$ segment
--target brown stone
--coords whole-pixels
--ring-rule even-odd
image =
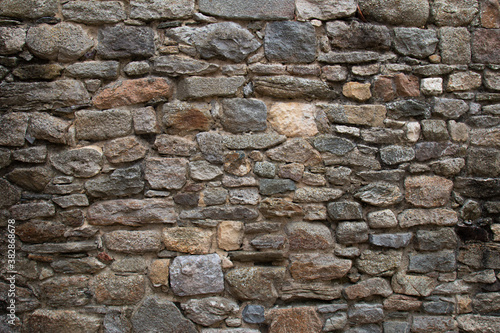
[[[482,86],[482,78],[480,74],[473,72],[459,72],[450,75],[448,80],[447,91],[461,91],[474,90]]]
[[[63,333],[69,332],[76,333],[98,333],[100,328],[102,319],[99,317],[70,310],[56,310],[38,309],[27,315],[24,320],[23,329],[27,332],[40,332]]]
[[[473,33],[472,42],[472,47],[473,61],[480,63],[500,64],[500,52],[492,52],[492,50],[496,50],[500,49],[500,29],[478,29]]]
[[[16,229],[16,233],[23,242],[32,243],[41,243],[57,241],[62,240],[67,227],[63,224],[59,222],[51,221],[30,221],[17,226]]]
[[[317,134],[318,131],[315,120],[316,114],[316,107],[312,104],[291,102],[289,103],[274,103],[268,113],[268,120],[271,125],[278,133],[286,135],[288,137],[311,137]]]
[[[397,269],[400,268],[402,259],[402,252],[393,250],[385,251],[380,251],[364,250],[359,258],[356,263],[357,267],[361,272],[372,275],[379,276],[392,276]]]
[[[107,273],[95,277],[92,283],[92,287],[97,303],[108,305],[121,305],[134,304],[140,301],[145,296],[145,279],[143,275],[121,276]]]
[[[395,293],[403,294],[413,296],[429,296],[434,290],[439,283],[434,279],[426,276],[408,275],[403,273],[399,273],[394,275],[392,279],[392,287]]]
[[[500,147],[500,128],[489,128],[487,129],[475,129],[471,131],[471,144],[481,146],[485,146]]]
[[[104,236],[105,243],[108,250],[127,253],[138,253],[159,251],[161,247],[161,233],[153,230],[134,231],[122,230],[116,230],[106,233]]]
[[[226,251],[231,251],[240,249],[243,241],[244,231],[245,226],[243,222],[237,221],[223,221],[218,224],[217,235],[218,247]]]
[[[179,189],[183,187],[187,180],[187,170],[188,160],[183,158],[160,158],[152,157],[146,159],[145,178],[153,189]]]
[[[291,180],[297,181],[301,180],[304,172],[304,166],[303,164],[295,163],[288,163],[290,164],[285,164],[280,167],[279,172],[279,176],[282,178],[293,179]]]
[[[293,278],[297,280],[328,280],[339,279],[346,275],[352,266],[352,261],[338,258],[333,255],[319,254],[297,254],[290,257],[291,261],[290,272]]]
[[[437,176],[418,176],[414,177],[408,177],[405,181],[405,187],[406,191],[405,196],[407,202],[419,207],[438,207],[443,206],[448,202],[453,186],[453,181]]]
[[[348,300],[349,299],[357,299],[369,297],[375,295],[379,295],[385,297],[390,296],[393,292],[390,285],[388,281],[382,278],[371,278],[366,280],[350,286],[345,288],[344,292]]]
[[[290,246],[290,250],[318,250],[332,248],[334,242],[329,228],[323,224],[319,223],[297,222],[291,222],[286,227],[286,232],[288,236]]]
[[[173,102],[171,103],[164,103],[162,110],[162,121],[167,129],[168,133],[175,134],[193,131],[208,131],[214,122],[210,113],[211,105],[207,103],[195,103]]]
[[[481,16],[481,23],[483,27],[491,29],[500,28],[500,4],[498,0],[480,0]]]
[[[224,155],[224,170],[229,173],[236,176],[242,177],[249,173],[251,169],[251,165],[249,161],[244,152],[235,152]]]
[[[281,145],[275,148],[268,151],[267,152],[268,157],[273,160],[284,162],[299,163],[309,166],[318,164],[321,160],[321,155],[305,140],[301,138],[295,138],[287,141]]]
[[[407,228],[412,227],[417,225],[421,225],[432,224],[442,226],[455,226],[458,222],[458,217],[456,212],[449,209],[444,209],[439,208],[435,209],[409,209],[402,212],[398,216],[399,223],[402,228]]]
[[[362,102],[366,101],[372,97],[370,90],[371,83],[367,83],[363,84],[358,82],[347,82],[343,87],[343,95],[348,98],[354,99],[355,101]]]
[[[318,333],[322,331],[322,321],[319,316],[314,307],[293,307],[295,308],[273,309],[265,316],[271,319],[271,323],[269,329],[269,333]]]
[[[226,281],[229,286],[230,292],[240,300],[257,300],[266,303],[274,303],[278,297],[278,293],[285,277],[286,269],[283,267],[243,267],[230,270],[225,277]]]
[[[135,161],[144,158],[148,150],[147,146],[136,137],[134,136],[128,137],[120,138],[107,142],[104,146],[104,154],[110,163],[123,163]]]
[[[331,104],[321,104],[317,105],[326,113],[329,121],[333,124],[359,125],[363,125],[375,127],[383,127],[387,111],[385,105],[353,105]]]
[[[21,187],[32,191],[39,192],[43,191],[52,178],[53,175],[52,170],[46,167],[33,167],[29,168],[25,167],[23,168],[19,167],[21,168],[16,168],[6,175],[6,178],[11,182]]]
[[[185,156],[190,156],[196,151],[197,147],[195,142],[186,138],[180,136],[168,135],[163,134],[156,137],[155,146],[160,154],[168,155]]]
[[[93,104],[100,109],[108,109],[114,107],[143,103],[155,98],[164,97],[169,98],[172,94],[172,85],[167,79],[159,78],[144,78],[142,79],[126,80],[111,84],[103,88],[93,99]]]
[[[373,94],[375,98],[380,99],[386,102],[393,100],[396,96],[396,91],[393,79],[391,76],[381,76],[374,82]]]
[[[262,200],[259,206],[260,212],[266,217],[286,217],[299,216],[303,215],[303,211],[300,205],[294,203],[289,200],[284,199],[280,198],[267,198]]]
[[[384,309],[391,311],[418,311],[422,305],[422,301],[421,301],[416,298],[408,296],[403,295],[393,294],[383,301]]]
[[[167,228],[163,229],[163,241],[167,250],[193,254],[208,254],[210,251],[212,239],[214,235],[214,232],[208,229],[204,229],[196,227],[176,227],[172,228]]]
[[[403,97],[416,97],[420,96],[420,90],[419,81],[418,77],[411,75],[406,75],[401,73],[394,76],[394,80],[396,88],[397,95]]]
[[[157,259],[152,262],[148,272],[149,278],[151,282],[155,287],[164,286],[168,286],[169,278],[169,273],[170,259]]]

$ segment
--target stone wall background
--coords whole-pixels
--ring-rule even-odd
[[[205,333],[410,332],[500,332],[500,21],[498,0],[335,0],[197,0],[64,1],[52,0],[5,0],[0,3],[0,214],[2,218],[2,253],[7,253],[7,219],[16,219],[17,326],[5,323],[8,287],[6,255],[2,255],[1,332],[201,332]]]

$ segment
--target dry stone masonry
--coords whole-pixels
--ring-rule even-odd
[[[361,333],[500,333],[500,6],[498,0],[33,0],[4,0],[0,2],[0,120],[1,332],[88,333],[309,333],[332,332]],[[9,323],[8,220],[15,220],[15,320]]]

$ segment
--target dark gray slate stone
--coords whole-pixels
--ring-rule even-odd
[[[223,138],[220,134],[213,132],[203,132],[196,135],[196,139],[201,152],[202,152],[204,158],[211,163],[218,164],[223,164],[224,154],[225,150],[223,142]]]
[[[295,0],[256,0],[252,1],[238,0],[199,0],[199,8],[202,13],[226,18],[247,19],[263,20],[286,19],[293,19],[295,8]]]
[[[237,133],[251,131],[264,131],[267,127],[266,123],[267,115],[267,109],[265,103],[259,100],[255,99],[233,98],[235,99],[225,99],[221,102],[223,114],[221,121],[225,130],[233,133]]]
[[[409,256],[409,263],[408,272],[427,273],[432,271],[447,272],[453,271],[456,267],[456,262],[455,253],[451,251],[443,251],[439,252],[420,254],[413,254]]]
[[[412,238],[413,234],[411,233],[402,233],[398,234],[371,234],[369,238],[371,244],[378,246],[384,247],[395,248],[400,248],[408,246]]]
[[[333,21],[326,24],[327,33],[330,38],[331,46],[344,49],[377,49],[386,50],[390,48],[392,38],[389,29],[384,26],[358,22],[359,21],[352,21],[348,24],[342,21]]]
[[[410,324],[406,322],[390,321],[385,321],[383,327],[385,333],[410,333]]]
[[[429,251],[438,251],[444,249],[454,249],[457,244],[457,237],[453,229],[448,228],[444,228],[436,231],[418,230],[416,234],[416,238],[415,245],[418,250]]]
[[[333,99],[339,95],[336,91],[332,90],[326,83],[320,80],[307,79],[289,76],[274,76],[272,77],[257,77],[254,81],[255,91],[262,94],[279,98],[304,98]]]
[[[97,53],[105,59],[109,59],[133,57],[143,57],[145,58],[154,55],[155,50],[154,37],[154,33],[152,29],[148,27],[122,26],[113,26],[109,27],[100,28],[98,35],[98,42]]]
[[[395,36],[395,50],[403,55],[420,58],[424,58],[427,57],[435,52],[438,41],[439,42],[436,31],[428,29],[410,28],[394,28]]]
[[[353,150],[355,148],[355,144],[351,141],[347,139],[333,136],[329,135],[321,135],[314,138],[313,144],[316,149],[321,152],[327,152],[342,156]]]
[[[342,52],[332,51],[332,52],[320,54],[317,61],[333,64],[341,64],[345,63],[350,64],[355,64],[376,61],[380,58],[380,54],[376,52],[370,51],[364,51]]]
[[[414,149],[410,147],[406,147],[402,146],[393,145],[385,147],[380,150],[380,155],[383,162],[389,165],[393,165],[411,161],[415,158],[415,153]]]
[[[261,179],[260,181],[259,190],[261,194],[266,195],[271,195],[280,193],[284,193],[290,191],[294,191],[296,188],[295,182],[289,179]]]
[[[186,211],[182,211],[179,217],[182,219],[201,219],[224,220],[243,220],[247,221],[254,220],[259,216],[257,210],[248,207],[240,206],[222,206],[220,207],[209,207],[197,208],[192,210]]]
[[[442,301],[436,300],[437,301],[423,302],[422,307],[425,312],[431,314],[437,315],[452,314],[454,310],[455,307],[453,303],[449,302]]]
[[[429,16],[429,5],[427,1],[413,0],[360,0],[359,3],[360,8],[364,16],[369,20],[374,20],[386,24],[409,26],[424,26],[426,23]]]
[[[351,201],[342,201],[340,202],[332,202],[328,204],[328,213],[331,218],[335,220],[363,220],[363,215],[361,207],[359,203]]]
[[[176,257],[170,266],[170,280],[172,291],[179,296],[186,296],[219,293],[224,290],[224,281],[221,264],[221,260],[217,254],[210,254],[206,255],[196,255]]]
[[[62,7],[62,14],[66,20],[81,23],[92,25],[95,24],[103,24],[116,23],[126,19],[126,13],[123,4],[118,1],[106,1],[102,2],[98,1],[73,1],[65,3]]]
[[[272,22],[267,24],[264,42],[264,46],[266,58],[272,62],[299,63],[309,63],[314,61],[316,57],[316,50],[317,46],[315,30],[313,26],[308,22],[285,21]]]
[[[418,161],[425,161],[431,159],[455,154],[458,150],[458,145],[447,142],[420,142],[415,145],[415,156]]]
[[[265,320],[265,309],[263,306],[259,305],[255,305],[249,304],[244,309],[242,313],[242,318],[245,322],[253,324],[259,324],[264,322]]]
[[[430,110],[430,106],[425,103],[421,101],[413,100],[402,100],[393,102],[386,105],[388,112],[388,114],[397,119],[404,118],[409,118],[413,117],[418,118],[425,118],[430,117],[431,112]]]
[[[141,167],[137,165],[127,168],[117,169],[109,175],[101,175],[96,178],[86,182],[85,187],[88,192],[91,196],[100,198],[117,196],[118,197],[127,196],[141,192],[144,188],[144,181],[141,176]]]
[[[134,331],[139,332],[161,332],[184,333],[197,333],[198,331],[193,323],[184,317],[174,303],[156,296],[148,296],[139,307],[136,312],[132,315],[131,320]]]
[[[468,197],[479,198],[487,198],[496,196],[500,195],[500,179],[484,178],[457,177],[455,184],[455,189],[461,194]]]
[[[24,111],[47,110],[76,105],[84,105],[90,103],[90,96],[84,85],[80,81],[72,80],[60,80],[52,82],[19,82],[5,83],[0,86],[0,110],[10,109],[17,111]],[[22,100],[19,96],[23,96]]]

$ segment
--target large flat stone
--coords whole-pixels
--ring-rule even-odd
[[[181,158],[160,158],[152,157],[146,159],[145,178],[153,189],[179,189],[183,187],[187,180],[187,172],[188,160]]]
[[[244,301],[249,300],[258,301],[266,303],[273,303],[278,297],[281,286],[285,277],[285,268],[281,267],[243,267],[230,270],[226,275],[225,279],[229,286],[230,292],[239,299]]]
[[[146,21],[171,19],[188,18],[191,16],[194,11],[195,0],[189,0],[132,0],[130,3],[130,18],[134,19],[138,19]]]
[[[132,116],[129,110],[119,109],[111,109],[103,111],[85,110],[75,112],[76,119],[75,123],[76,135],[77,139],[89,140],[93,140],[97,141],[116,138],[129,135],[132,131]]]
[[[231,97],[235,95],[238,90],[242,87],[245,81],[244,77],[235,76],[237,77],[188,77],[180,81],[178,88],[178,95],[181,100],[190,99],[197,99],[205,97],[217,96],[224,97]]]
[[[264,48],[266,57],[270,62],[291,63],[309,63],[314,61],[316,57],[316,52],[317,46],[315,30],[313,26],[308,22],[288,21],[275,21],[267,24],[264,42]]]
[[[337,0],[333,1],[311,0],[298,0],[296,3],[297,15],[299,19],[306,20],[312,19],[329,20],[352,16],[355,12],[357,6],[356,1],[350,0]]]
[[[406,191],[405,195],[406,201],[418,207],[439,207],[445,205],[449,200],[453,186],[453,181],[437,176],[417,176],[415,177],[410,177],[405,180],[405,189]]]
[[[174,259],[170,266],[170,278],[172,291],[179,296],[187,296],[208,294],[215,293],[221,293],[224,289],[224,279],[221,266],[221,258],[216,254],[202,255],[180,256]]]
[[[100,29],[98,35],[98,42],[97,53],[104,58],[109,59],[117,59],[131,57],[137,57],[144,58],[152,56],[155,52],[154,33],[152,29],[148,27],[124,26],[108,26]]]
[[[254,79],[255,91],[261,94],[279,98],[305,98],[324,99],[329,100],[338,96],[338,93],[330,88],[326,83],[320,80],[310,79],[288,76],[272,76],[268,77],[258,77]]]
[[[225,130],[233,133],[237,133],[253,131],[264,131],[267,127],[266,123],[267,115],[267,108],[264,102],[257,99],[232,98],[234,99],[223,99],[221,103],[222,109],[221,121]]]
[[[99,148],[92,146],[79,148],[63,151],[50,157],[50,160],[54,168],[67,175],[85,178],[93,177],[99,173],[102,167],[103,161],[103,156],[102,152]]]
[[[25,317],[23,324],[24,329],[30,332],[45,332],[62,333],[70,331],[76,333],[98,333],[101,325],[101,318],[89,314],[85,314],[72,310],[58,310],[38,309]]]
[[[7,113],[0,116],[0,127],[2,130],[0,133],[0,146],[23,146],[24,144],[26,132],[28,128],[28,124],[30,116],[26,113]]]
[[[145,296],[145,279],[144,275],[137,275],[123,276],[107,273],[101,275],[97,275],[92,282],[92,289],[97,303],[107,305],[123,305],[134,304],[140,301]]]
[[[0,27],[0,54],[5,55],[14,54],[22,51],[26,41],[26,35],[27,31],[25,28],[9,27]]]
[[[161,233],[153,230],[136,231],[118,230],[107,232],[104,236],[104,241],[108,250],[126,253],[131,253],[154,252],[159,251],[161,247]]]
[[[62,7],[62,14],[66,20],[84,24],[95,25],[115,23],[121,22],[127,17],[124,6],[121,2],[117,1],[95,2],[97,1],[73,1],[65,3]]]
[[[102,174],[97,177],[86,182],[85,187],[89,195],[96,198],[115,197],[123,197],[133,195],[141,192],[144,188],[144,181],[142,178],[142,173],[139,165],[135,165],[127,168],[116,169],[110,174]]]
[[[294,0],[274,0],[270,1],[262,0],[258,0],[250,2],[242,0],[201,0],[199,3],[199,8],[201,12],[210,15],[218,16],[226,18],[243,19],[266,20],[292,19],[294,15],[295,5]]]
[[[278,133],[286,135],[288,137],[312,137],[318,133],[318,129],[316,123],[316,108],[314,105],[305,103],[289,102],[291,103],[274,103],[268,113],[268,120],[270,124]]]
[[[331,123],[357,125],[366,125],[376,127],[383,127],[383,122],[386,116],[386,107],[382,105],[352,105],[330,104],[321,104],[317,106],[324,111]]]
[[[475,62],[484,63],[500,64],[500,55],[496,52],[491,52],[491,50],[500,48],[500,29],[479,29],[474,32],[472,39],[472,49],[473,59]]]
[[[364,50],[375,49],[379,49],[386,50],[390,48],[392,38],[389,30],[386,26],[375,25],[367,23],[361,23],[357,21],[352,21],[348,24],[342,21],[333,21],[326,24],[327,33],[330,39],[332,46],[343,49],[360,49]]]
[[[351,260],[342,259],[338,258],[333,255],[315,254],[297,254],[290,257],[291,261],[290,272],[293,279],[298,280],[328,280],[339,279],[345,276],[351,268],[352,264]]]
[[[364,16],[369,20],[374,20],[378,22],[387,23],[394,25],[411,26],[419,27],[425,25],[429,17],[430,7],[427,1],[411,0],[397,1],[399,0],[361,0],[359,3],[360,8]]]

